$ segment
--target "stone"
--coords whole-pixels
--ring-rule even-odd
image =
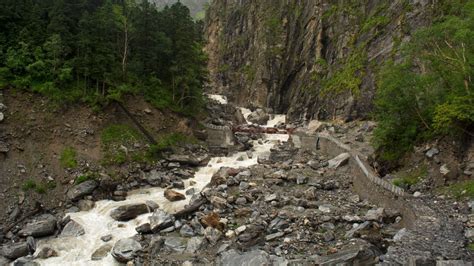
[[[21,257],[25,256],[29,254],[29,251],[28,246],[26,242],[18,242],[20,243],[15,243],[5,244],[1,247],[1,251],[0,254],[9,259],[14,260]]]
[[[208,154],[201,155],[189,154],[172,154],[168,159],[168,161],[175,163],[179,163],[181,165],[187,165],[195,167],[200,166],[206,166],[210,158]]]
[[[85,232],[84,228],[80,224],[73,220],[70,220],[63,229],[60,236],[63,237],[77,237],[85,234]]]
[[[264,125],[269,121],[270,117],[264,110],[259,108],[255,111],[251,113],[250,114],[247,118],[248,121],[255,124]]]
[[[154,232],[158,232],[164,229],[174,225],[175,220],[174,216],[160,209],[158,209],[154,211],[153,215],[149,217],[151,230]]]
[[[136,257],[138,252],[142,250],[142,247],[140,243],[135,240],[131,238],[124,238],[126,239],[121,239],[115,243],[115,244],[112,250],[112,255],[118,262],[125,263],[132,260]]]
[[[426,155],[426,157],[430,158],[430,159],[434,157],[434,156],[439,154],[441,152],[436,148],[432,148],[428,150],[425,155]]]
[[[13,266],[40,266],[40,264],[32,260],[34,259],[30,256],[25,256],[27,257],[23,257],[19,258],[12,263]]]
[[[164,243],[164,248],[172,252],[179,253],[183,253],[187,246],[187,242],[186,238],[178,237],[166,237]]]
[[[277,194],[268,194],[270,195],[266,195],[264,199],[266,203],[267,202],[271,202],[277,200],[278,197]]]
[[[367,221],[361,224],[356,226],[347,232],[346,231],[345,238],[348,239],[349,239],[353,237],[355,233],[364,229],[365,229],[370,226],[371,222]]]
[[[445,164],[441,166],[440,169],[440,173],[444,176],[448,175],[450,172],[449,168],[448,168],[447,164]]]
[[[210,200],[211,204],[215,207],[221,209],[222,209],[226,208],[227,204],[227,200],[223,198],[216,196],[212,196]]]
[[[417,198],[420,197],[421,197],[422,193],[421,195],[421,192],[417,191],[412,195]]]
[[[236,199],[235,204],[240,205],[245,205],[247,203],[247,199],[244,197],[240,197]]]
[[[96,250],[95,250],[91,256],[91,260],[96,261],[101,260],[107,256],[112,249],[112,245],[108,244],[102,246]]]
[[[168,189],[164,191],[164,194],[165,198],[172,202],[174,202],[184,200],[186,199],[186,196],[180,193],[170,189]]]
[[[192,237],[196,234],[195,233],[193,229],[190,225],[186,224],[185,224],[181,227],[180,231],[180,235],[184,237]]]
[[[207,227],[204,232],[204,235],[207,240],[212,244],[210,245],[215,245],[219,240],[222,236],[222,232],[212,227]]]
[[[110,215],[114,220],[121,221],[128,221],[134,219],[138,216],[147,213],[154,211],[153,210],[149,205],[142,203],[141,204],[137,204],[123,205],[111,211]]]
[[[276,232],[278,233],[271,234],[266,236],[265,239],[267,241],[271,241],[282,237],[286,234],[283,232]]]
[[[184,181],[180,180],[176,181],[173,181],[172,183],[172,187],[176,189],[185,189],[185,186]]]
[[[268,227],[267,231],[270,233],[274,233],[280,231],[278,230],[283,230],[289,227],[289,222],[284,219],[280,217],[277,217],[271,221]]]
[[[329,213],[335,210],[335,207],[333,205],[329,204],[323,204],[318,207],[318,208],[321,212],[328,213]]]
[[[1,112],[0,113],[0,122],[3,122],[5,118],[4,114]]]
[[[348,153],[343,153],[328,161],[328,167],[332,169],[336,169],[347,164],[350,158],[350,154]]]
[[[323,236],[325,242],[330,242],[336,239],[335,238],[335,237],[333,232],[329,231],[328,231],[324,233]]]
[[[239,235],[244,232],[247,228],[245,225],[243,225],[235,229],[235,233],[238,235]]]
[[[266,252],[259,250],[255,250],[241,254],[232,248],[231,250],[221,253],[219,260],[217,265],[234,266],[244,266],[265,265],[271,265],[269,256]]]
[[[0,264],[1,266],[5,266],[10,265],[10,260],[2,256],[0,256]]]
[[[41,216],[35,221],[28,223],[23,229],[19,231],[19,235],[24,237],[28,236],[39,237],[48,236],[54,234],[56,227],[57,220],[54,216],[47,214],[48,215],[43,215]]]
[[[135,230],[138,232],[136,233],[143,234],[149,234],[153,233],[151,229],[150,223],[145,223],[141,225],[135,228]]]
[[[112,240],[113,238],[114,237],[110,234],[108,235],[102,236],[100,239],[104,242],[108,242]]]
[[[88,211],[94,208],[95,204],[96,203],[90,200],[79,200],[78,204],[77,204],[81,212],[82,211]]]
[[[386,216],[384,208],[380,208],[376,209],[373,209],[369,210],[365,216],[365,219],[369,221],[382,221],[385,216]]]
[[[186,249],[185,251],[192,254],[195,253],[202,248],[203,248],[205,239],[202,237],[194,237],[190,239],[189,239],[187,243]]]
[[[474,228],[467,228],[465,231],[465,237],[469,239],[474,240]]]
[[[310,201],[317,200],[317,197],[318,191],[315,187],[312,187],[308,188],[308,189],[304,191],[304,195],[306,199]]]
[[[97,188],[98,184],[95,180],[88,180],[69,189],[67,193],[67,196],[70,200],[75,201],[83,197],[84,196],[89,195]]]
[[[298,176],[297,179],[297,184],[299,185],[306,184],[308,181],[308,177],[306,176]]]

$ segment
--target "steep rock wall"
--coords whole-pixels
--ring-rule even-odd
[[[349,119],[369,116],[372,107],[376,86],[376,74],[384,61],[397,58],[397,49],[402,43],[407,41],[416,29],[428,25],[436,10],[437,0],[359,0],[213,0],[207,14],[205,34],[208,42],[206,49],[209,55],[209,68],[211,75],[211,87],[218,92],[227,95],[235,102],[241,105],[269,107],[280,113],[287,113],[292,121],[301,121],[311,119],[332,119],[336,118]]]

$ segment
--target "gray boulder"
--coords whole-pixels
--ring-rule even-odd
[[[197,166],[205,166],[209,160],[209,155],[205,154],[204,155],[186,154],[172,154],[168,159],[168,161],[172,162],[179,163],[182,165]]]
[[[250,122],[255,124],[264,125],[269,121],[270,117],[268,113],[267,113],[262,109],[257,109],[257,110],[253,112],[248,116],[247,120]]]
[[[349,161],[350,155],[349,153],[343,153],[328,161],[328,167],[332,169],[336,169],[344,165]]]
[[[153,206],[148,206],[147,204],[141,203],[143,204],[134,204],[121,206],[113,210],[112,211],[110,215],[112,218],[118,221],[128,221],[133,219],[142,214],[148,213],[153,211]]]
[[[27,224],[26,225],[23,229],[19,231],[19,235],[24,237],[28,236],[39,237],[48,236],[54,234],[56,227],[57,220],[54,216],[47,214],[49,215],[44,215],[37,218],[36,221],[31,222]]]
[[[97,188],[98,184],[96,181],[92,180],[88,180],[69,189],[67,193],[67,197],[71,200],[74,201],[79,199],[86,195],[90,194]]]
[[[29,251],[29,250],[28,246],[26,242],[20,242],[18,243],[6,244],[1,247],[1,255],[7,258],[12,260],[28,255]]]
[[[189,240],[187,243],[186,252],[191,254],[195,253],[203,247],[205,243],[205,239],[202,237],[194,237],[190,239]]]
[[[73,220],[70,220],[63,229],[60,236],[63,237],[77,237],[85,234],[85,231],[83,227],[78,223]]]
[[[135,240],[131,238],[125,238],[127,239],[122,239],[116,242],[112,250],[112,255],[118,262],[125,263],[132,260],[136,257],[138,252],[142,250],[142,247],[140,243]]]
[[[186,248],[187,244],[187,240],[186,238],[178,237],[167,237],[164,242],[164,248],[168,250],[175,253],[183,253]]]
[[[95,261],[100,260],[101,260],[107,256],[112,249],[112,245],[108,244],[106,244],[102,246],[95,251],[94,252],[91,256],[91,260]]]
[[[175,220],[174,216],[160,209],[156,209],[153,215],[149,217],[151,230],[154,232],[159,232],[159,231],[174,225]]]
[[[266,252],[259,250],[255,250],[241,254],[233,249],[222,253],[219,259],[218,265],[233,266],[242,266],[265,265],[270,265],[271,263],[269,256]]]

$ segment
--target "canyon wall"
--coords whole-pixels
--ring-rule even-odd
[[[207,41],[206,51],[209,55],[210,85],[216,92],[228,95],[233,102],[250,107],[255,106],[272,108],[276,113],[287,113],[291,121],[303,121],[311,119],[344,119],[367,118],[372,110],[374,97],[376,89],[377,74],[384,62],[397,59],[398,49],[417,29],[430,24],[439,3],[435,0],[359,0],[222,0],[213,0],[207,14],[205,29]]]

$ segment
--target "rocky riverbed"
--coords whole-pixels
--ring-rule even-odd
[[[196,265],[207,264],[230,265],[333,265],[338,264],[361,265],[397,265],[401,262],[413,265],[431,265],[437,261],[439,265],[471,265],[472,255],[467,246],[468,233],[474,225],[474,204],[460,208],[448,209],[452,202],[445,201],[432,205],[431,209],[442,211],[447,218],[440,233],[452,232],[457,243],[442,242],[450,237],[440,235],[431,249],[422,240],[423,232],[416,231],[415,238],[409,237],[412,231],[406,227],[406,217],[396,209],[389,209],[363,199],[353,191],[354,173],[349,164],[350,155],[346,153],[330,156],[322,151],[295,148],[286,134],[264,134],[257,130],[234,132],[235,150],[222,157],[223,150],[190,145],[177,150],[133,182],[114,187],[110,200],[94,202],[91,196],[96,190],[106,188],[106,182],[86,181],[70,189],[67,194],[70,201],[69,208],[53,213],[40,212],[8,231],[1,249],[0,266],[13,261],[13,265],[118,265],[122,263],[129,265]],[[209,107],[210,115],[206,122],[218,126],[231,126],[236,123],[251,118],[254,128],[259,128],[258,124],[283,129],[296,127],[284,124],[284,117],[273,117],[265,110],[242,110],[228,105],[224,97],[210,96],[217,101]],[[374,126],[365,123],[361,125],[338,126],[326,125],[317,127],[358,143],[357,149],[371,153],[365,140]],[[412,251],[399,248],[408,245]],[[465,229],[466,235],[456,235]]]

